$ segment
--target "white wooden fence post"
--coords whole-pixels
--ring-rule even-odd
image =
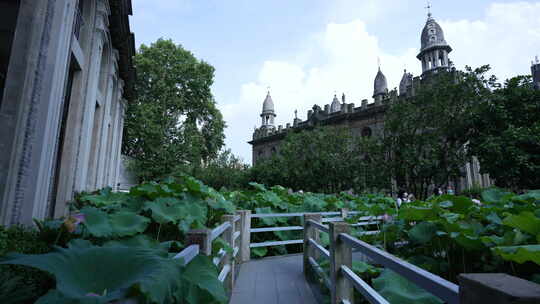
[[[353,303],[353,286],[346,277],[342,274],[341,269],[342,264],[352,269],[352,251],[350,246],[340,240],[339,235],[341,233],[350,233],[350,226],[344,222],[331,222],[329,225],[330,251],[330,258],[331,294],[331,304],[340,304],[344,300]]]
[[[304,216],[304,225],[303,230],[304,234],[303,243],[303,264],[304,274],[308,280],[312,271],[310,271],[311,266],[309,261],[309,257],[316,259],[316,252],[309,244],[309,239],[312,239],[318,243],[320,242],[320,237],[319,239],[320,234],[318,230],[314,227],[308,224],[308,220],[313,220],[317,222],[321,223],[322,219],[321,214],[310,213],[306,213]]]
[[[211,230],[207,229],[199,229],[193,230],[188,231],[186,239],[186,247],[190,245],[195,244],[199,245],[200,254],[207,255],[205,256],[210,256],[212,251],[211,240]]]
[[[340,209],[341,215],[341,216],[343,219],[344,220],[348,217],[349,213],[349,209],[347,208],[342,208]]]
[[[223,239],[227,242],[230,247],[234,252],[235,244],[234,236],[235,228],[235,223],[234,219],[235,215],[223,215],[221,219],[222,223],[229,222],[231,227],[224,231],[223,235]],[[223,265],[229,265],[230,269],[228,274],[224,282],[225,287],[229,289],[232,292],[234,286],[234,282],[235,264],[234,257],[232,256],[233,252],[229,252],[225,254],[224,259]]]
[[[240,232],[241,230],[239,249],[239,259],[242,263],[250,260],[250,240],[251,218],[251,210],[240,210],[236,212],[241,215],[240,224]]]

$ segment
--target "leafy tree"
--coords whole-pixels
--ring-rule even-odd
[[[344,128],[334,127],[320,127],[315,129],[289,133],[280,146],[278,152],[271,158],[257,163],[252,169],[252,180],[259,182],[274,185],[281,185],[297,190],[332,193],[353,189],[358,192],[374,187],[380,189],[385,187],[385,178],[377,168],[378,158],[382,154],[380,145],[372,139],[354,136],[351,131]]]
[[[214,68],[206,62],[196,59],[193,54],[170,40],[160,39],[148,46],[142,44],[135,57],[135,65],[138,73],[136,82],[137,98],[128,106],[125,123],[123,147],[123,153],[134,158],[134,169],[138,176],[145,180],[167,175],[180,165],[198,163],[215,156],[223,144],[224,137],[223,132],[225,124],[213,98],[210,88],[213,82]]]
[[[540,183],[540,91],[534,89],[530,76],[518,76],[506,81],[502,87],[494,91],[490,98],[483,101],[477,105],[472,122],[469,147],[470,153],[477,156],[481,164],[482,171],[489,173],[498,186],[516,189],[535,189]]]
[[[493,78],[486,78],[485,74],[489,71],[489,66],[484,66],[474,70],[468,67],[463,71],[440,71],[423,79],[421,85],[415,87],[415,93],[413,97],[399,100],[389,105],[385,121],[385,144],[387,159],[384,163],[389,174],[394,177],[398,187],[405,189],[424,199],[428,194],[428,188],[432,185],[439,187],[450,184],[462,175],[461,169],[469,159],[465,146],[468,141],[467,131],[470,124],[472,109],[490,95],[489,87],[493,84]]]
[[[183,167],[181,171],[195,177],[210,186],[216,189],[220,189],[225,188],[231,190],[245,189],[248,185],[249,179],[249,166],[243,163],[242,159],[235,156],[230,149],[225,149],[220,151],[217,156],[204,163]]]

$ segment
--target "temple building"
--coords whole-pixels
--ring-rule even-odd
[[[415,89],[421,84],[422,80],[441,70],[453,70],[453,65],[448,55],[452,50],[451,46],[446,42],[443,30],[429,12],[426,22],[421,34],[421,46],[417,58],[421,63],[422,75],[416,77],[405,70],[399,85],[399,91],[395,90],[389,91],[387,80],[380,66],[375,76],[372,97],[374,102],[370,102],[366,99],[361,100],[360,106],[347,102],[344,93],[340,102],[335,94],[330,104],[329,103],[322,108],[316,104],[307,113],[307,118],[304,122],[296,117],[292,124],[288,123],[284,126],[275,126],[274,121],[275,114],[274,105],[269,91],[264,102],[262,115],[264,124],[254,130],[253,137],[249,142],[252,146],[252,165],[256,164],[260,160],[270,156],[279,150],[280,143],[286,136],[288,132],[311,128],[316,125],[327,126],[337,126],[349,128],[356,136],[383,136],[385,113],[389,104],[399,99],[413,97]],[[458,191],[474,186],[487,187],[493,184],[488,174],[481,174],[478,159],[474,156],[468,164],[462,169],[464,178],[454,183]],[[538,63],[531,68],[536,78],[536,83],[540,83],[540,67]]]
[[[115,187],[119,179],[124,113],[126,106],[133,98],[135,72],[132,61],[135,52],[134,35],[130,32],[129,17],[132,13],[131,0],[10,0],[0,2],[0,220],[0,225],[31,224],[33,218],[39,219],[65,216],[68,211],[67,202],[71,200],[77,192],[94,190],[107,186]]]

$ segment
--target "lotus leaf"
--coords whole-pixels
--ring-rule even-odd
[[[372,280],[374,289],[380,293],[383,297],[391,303],[410,304],[441,304],[444,302],[403,277],[388,269],[384,269],[379,277]]]
[[[538,265],[540,265],[540,245],[523,245],[521,246],[514,246],[496,247],[492,249],[493,252],[501,257],[506,260],[514,261],[519,263],[523,263],[529,261],[536,263]]]
[[[67,249],[57,247],[55,252],[39,255],[8,255],[0,264],[14,264],[34,267],[53,274],[57,283],[57,294],[69,299],[88,299],[88,294],[102,295],[102,299],[108,301],[121,299],[129,293],[137,293],[145,295],[152,301],[162,303],[166,300],[172,300],[180,286],[181,269],[176,261],[158,256],[156,251],[142,248],[114,247],[88,247],[74,246]]]

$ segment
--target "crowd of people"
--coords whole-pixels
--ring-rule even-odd
[[[408,193],[408,192],[404,190],[400,190],[398,193],[397,199],[396,200],[396,204],[397,208],[400,208],[402,204],[407,203],[409,203],[415,200],[415,196],[411,193]],[[434,191],[433,195],[435,196],[439,196],[445,193],[441,190],[441,188],[435,188]],[[454,195],[454,193],[453,189],[449,187],[446,191],[446,193],[450,195]]]

